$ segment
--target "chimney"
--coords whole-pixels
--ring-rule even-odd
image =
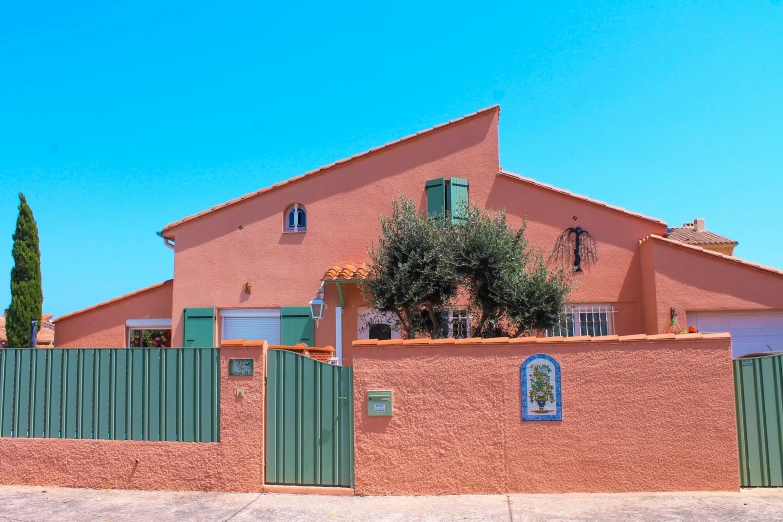
[[[699,232],[705,231],[706,230],[705,226],[705,222],[704,218],[697,218],[694,220],[693,227],[694,231]]]

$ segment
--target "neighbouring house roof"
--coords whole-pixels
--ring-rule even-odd
[[[724,254],[703,248],[700,246],[688,244],[653,234],[643,239],[638,243],[642,244],[651,241],[655,241],[671,245],[679,248],[688,249],[694,252],[715,257],[743,266],[764,271],[777,275],[783,276],[783,270],[763,265]]]
[[[133,296],[164,286],[164,285],[173,283],[173,278],[165,281],[124,295],[71,313],[58,317],[53,322],[55,323],[67,318],[101,307],[118,302]]]
[[[367,264],[362,264],[357,267],[354,265],[348,264],[346,265],[335,265],[326,271],[323,277],[324,281],[356,281],[365,279],[368,274],[369,268]]]
[[[693,223],[687,223],[680,227],[676,227],[667,229],[667,238],[683,243],[693,245],[716,246],[737,246],[738,242],[733,240],[706,230],[696,230]]]
[[[498,175],[551,191],[598,206],[614,211],[649,221],[665,226],[666,222],[658,218],[648,216],[617,206],[611,205],[605,202],[574,193],[567,190],[563,189],[528,178],[501,169]]]
[[[54,337],[55,325],[50,322],[52,314],[43,314],[37,337],[37,346],[53,346],[54,342]],[[0,315],[0,346],[7,346],[6,323],[6,319],[5,315]]]
[[[435,132],[449,126],[453,125],[493,112],[501,110],[498,104],[459,118],[416,133],[344,159],[338,161],[300,175],[248,194],[198,213],[167,225],[162,231],[163,235],[180,225],[249,199],[272,191],[297,181],[327,172],[339,166],[371,155]]]

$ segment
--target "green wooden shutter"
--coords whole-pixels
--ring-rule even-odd
[[[183,347],[190,348],[208,348],[215,347],[215,338],[214,334],[215,318],[215,310],[212,308],[188,308],[184,310],[185,314],[184,335],[185,342]]]
[[[281,345],[288,346],[293,346],[299,343],[304,343],[311,347],[314,346],[314,321],[311,315],[311,311],[309,306],[302,306],[298,307],[281,307]]]
[[[448,186],[449,194],[448,200],[449,202],[449,211],[451,215],[452,224],[461,223],[467,221],[469,196],[469,183],[467,179],[452,177]]]
[[[428,215],[434,217],[441,216],[445,213],[446,207],[446,184],[444,178],[437,178],[439,179],[430,180],[426,182],[427,200],[427,207]]]

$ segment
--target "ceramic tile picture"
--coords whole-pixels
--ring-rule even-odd
[[[562,420],[562,407],[560,367],[556,360],[550,356],[543,354],[537,354],[527,358],[523,363],[520,370],[522,406],[522,421],[557,421]]]

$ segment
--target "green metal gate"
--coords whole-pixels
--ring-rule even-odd
[[[739,455],[741,486],[746,487],[764,486],[771,487],[783,487],[783,355],[777,355],[734,360],[734,373],[738,430]]]
[[[266,453],[265,475],[267,484],[353,487],[353,381],[352,368],[326,364],[292,352],[283,350],[269,350],[267,374]]]
[[[121,349],[112,348],[62,349],[0,348],[0,437],[33,438],[61,438],[158,441],[219,442],[220,366],[219,348],[180,349],[174,348],[143,348]]]

